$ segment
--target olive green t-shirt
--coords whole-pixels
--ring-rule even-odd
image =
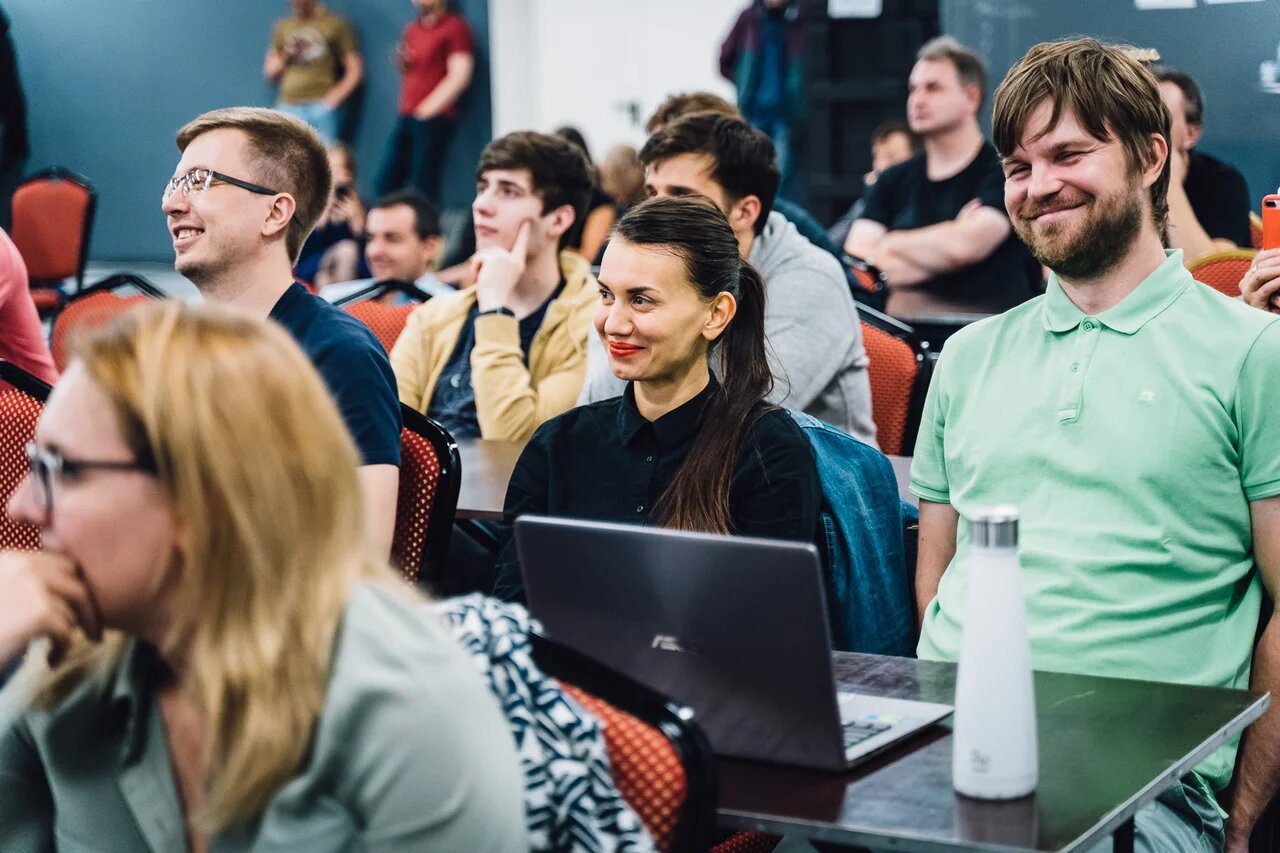
[[[281,102],[293,104],[319,100],[335,85],[341,74],[343,57],[359,48],[353,29],[346,20],[326,11],[319,11],[305,19],[293,17],[277,21],[272,38],[272,49],[282,56],[297,56],[294,60],[287,63],[281,78],[278,97]]]
[[[1020,551],[1033,663],[1037,669],[1234,688],[1247,687],[1262,594],[1253,561],[1250,503],[1280,494],[1280,318],[1234,301],[1191,279],[1176,250],[1123,301],[1094,317],[1080,312],[1051,275],[1046,295],[963,330],[947,341],[927,396],[911,474],[911,491],[922,499],[952,505],[964,519],[983,506],[1011,504],[1020,510]],[[936,598],[926,609],[918,651],[921,658],[955,660],[959,653],[968,582],[969,526],[959,522],[956,555],[942,577]],[[1231,778],[1234,749],[1218,751],[1198,769],[1217,790]]]

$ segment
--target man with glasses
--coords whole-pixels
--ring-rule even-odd
[[[385,352],[373,333],[355,318],[315,296],[293,280],[291,270],[302,245],[319,218],[328,199],[331,179],[325,148],[315,133],[301,122],[273,110],[257,108],[229,108],[206,113],[181,128],[176,139],[183,156],[164,190],[163,205],[175,252],[175,269],[194,283],[207,301],[231,304],[277,321],[293,335],[317,368],[338,405],[363,459],[360,473],[370,538],[382,554],[389,552],[394,525],[400,451],[400,421],[395,379]]]

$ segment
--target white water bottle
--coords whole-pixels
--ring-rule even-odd
[[[956,686],[953,745],[953,785],[957,792],[973,798],[997,800],[1019,798],[1035,791],[1038,777],[1038,750],[1033,682],[1018,550],[1018,513],[1015,507],[998,507],[978,512],[969,521],[968,589]]]

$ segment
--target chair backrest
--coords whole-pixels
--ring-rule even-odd
[[[1188,270],[1195,279],[1230,297],[1235,298],[1241,296],[1240,283],[1252,263],[1256,251],[1248,248],[1209,254],[1195,261],[1188,266]]]
[[[928,362],[923,348],[910,327],[866,306],[859,306],[864,345],[869,359],[868,374],[872,399],[872,417],[877,429],[877,441],[882,452],[888,455],[912,456],[924,392],[927,388]]]
[[[1263,224],[1260,215],[1254,211],[1250,211],[1250,226],[1251,248],[1258,250],[1262,249],[1263,231]]]
[[[142,294],[119,295],[106,289],[96,290],[79,293],[56,316],[51,333],[51,353],[59,371],[65,370],[71,355],[71,345],[76,334],[103,325],[116,316],[139,304],[149,302],[153,297]]]
[[[392,562],[409,582],[416,582],[421,574],[428,582],[437,578],[443,564],[456,509],[461,479],[460,458],[456,443],[445,428],[418,412],[402,404],[401,459],[395,526],[392,547]]]
[[[78,287],[83,281],[83,274],[96,204],[96,193],[87,179],[58,166],[35,174],[24,180],[14,192],[11,209],[11,236],[26,264],[32,283],[53,282],[75,277]]]
[[[559,680],[564,691],[601,722],[614,783],[649,832],[658,851],[703,851],[708,850],[714,825],[715,773],[709,742],[694,721],[692,710],[675,705],[658,693],[570,649],[535,633],[530,635],[535,662],[547,674]]]
[[[843,262],[847,276],[857,285],[851,289],[851,295],[859,305],[868,305],[880,311],[884,309],[887,297],[887,287],[883,274],[873,265],[860,258],[844,253]]]
[[[417,305],[413,304],[388,306],[374,300],[367,300],[341,306],[348,312],[362,321],[371,329],[382,344],[385,350],[390,353],[406,324],[409,315]]]
[[[36,423],[51,389],[47,384],[13,364],[0,359],[0,550],[39,550],[41,546],[39,530],[35,526],[13,522],[3,509],[27,472],[25,445],[34,439]]]

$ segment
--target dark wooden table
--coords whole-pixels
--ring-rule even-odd
[[[951,785],[951,739],[948,722],[933,728],[852,771],[835,774],[725,758],[719,762],[719,823],[722,828],[797,834],[818,841],[924,853],[967,850],[1034,851],[1085,851],[1114,832],[1116,853],[1132,850],[1133,814],[1263,713],[1269,697],[1243,691],[1039,672],[1035,676],[1039,742],[1039,788],[1033,796],[1004,803],[975,801],[956,795]],[[872,694],[954,703],[954,664],[836,652],[835,672],[840,687]]]
[[[501,520],[507,486],[524,443],[463,438],[457,442],[461,459],[461,484],[456,514],[457,518],[490,521]]]

